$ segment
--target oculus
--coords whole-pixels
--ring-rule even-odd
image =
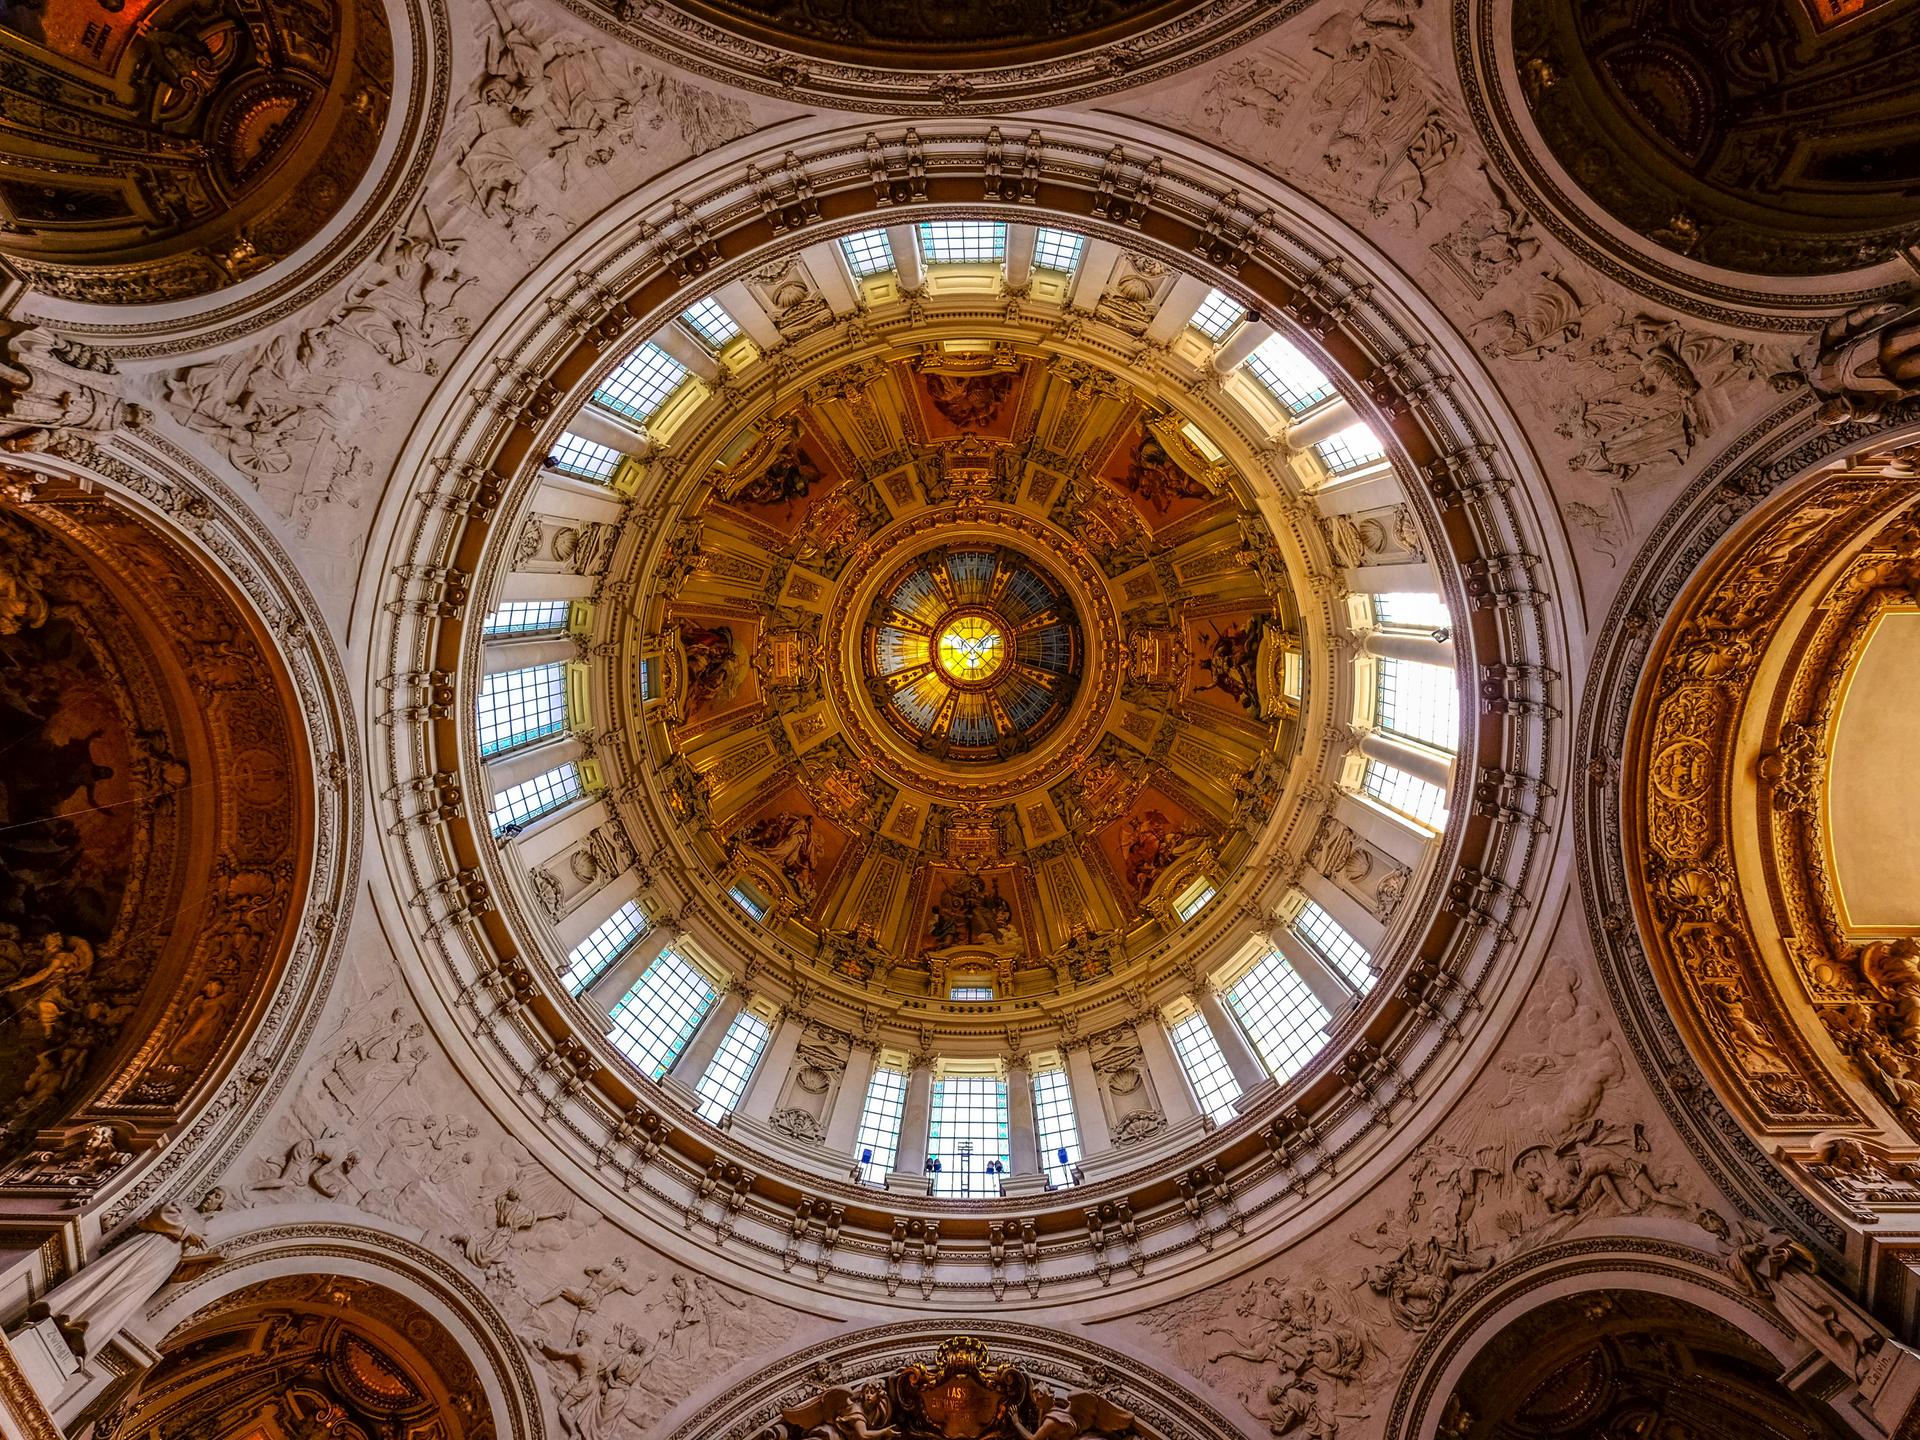
[[[1030,558],[1005,548],[943,547],[916,557],[884,584],[868,615],[863,648],[866,681],[887,720],[921,752],[960,762],[998,761],[1024,750],[1055,727],[1077,693],[1083,648],[1080,622],[1062,584]]]

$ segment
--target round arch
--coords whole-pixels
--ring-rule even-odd
[[[460,1269],[389,1224],[346,1207],[304,1204],[273,1216],[270,1222],[248,1213],[218,1215],[206,1228],[219,1262],[163,1292],[147,1310],[144,1326],[149,1343],[164,1357],[214,1324],[229,1328],[236,1313],[282,1309],[313,1331],[324,1322],[352,1321],[358,1309],[378,1322],[374,1334],[406,1356],[386,1399],[397,1409],[452,1407],[465,1434],[495,1433],[504,1440],[534,1440],[557,1432],[547,1388],[537,1385],[520,1342],[487,1298]],[[343,1367],[337,1344],[330,1343],[329,1371],[358,1370],[379,1379],[381,1352]],[[140,1404],[138,1392],[121,1401],[123,1417]]]
[[[226,486],[160,440],[131,427],[109,437],[72,432],[10,459],[5,507],[9,524],[96,548],[119,604],[146,604],[160,632],[149,649],[180,695],[171,714],[192,716],[205,733],[175,752],[163,729],[143,738],[148,759],[94,762],[124,769],[139,814],[177,810],[185,830],[198,825],[201,862],[175,886],[138,897],[139,907],[211,916],[206,925],[181,927],[151,970],[164,984],[148,984],[125,1018],[143,1017],[138,1038],[101,1036],[76,1069],[71,1099],[6,1173],[6,1188],[55,1230],[80,1225],[70,1244],[80,1253],[242,1144],[286,1081],[326,994],[356,875],[360,794],[357,744],[340,665],[317,607],[277,543]],[[29,595],[12,613],[16,640],[58,616],[58,606],[35,607]],[[279,846],[277,854],[247,856],[261,845]],[[58,1011],[70,985],[47,998]]]
[[[1916,416],[1910,405],[1887,415],[1885,426],[1821,425],[1803,399],[1737,442],[1692,486],[1637,557],[1609,618],[1582,722],[1581,753],[1589,758],[1577,832],[1592,929],[1609,989],[1657,1095],[1733,1195],[1834,1251],[1854,1248],[1849,1225],[1877,1212],[1905,1231],[1913,1131],[1899,1116],[1906,1059],[1898,1019],[1903,975],[1888,935],[1848,927],[1834,899],[1827,761],[1849,676],[1857,673],[1873,617],[1899,601],[1913,482],[1908,454]]]
[[[1129,1422],[1103,1421],[1101,1433],[1157,1436],[1162,1440],[1229,1440],[1240,1433],[1234,1423],[1179,1377],[1167,1375],[1164,1358],[1151,1364],[1078,1333],[988,1319],[969,1321],[962,1335],[952,1325],[926,1321],[895,1323],[830,1338],[769,1361],[753,1377],[713,1394],[693,1396],[661,1421],[656,1432],[666,1440],[744,1440],[751,1436],[799,1435],[797,1426],[782,1424],[783,1412],[798,1416],[830,1385],[868,1396],[868,1419],[880,1417],[871,1395],[900,1376],[919,1386],[931,1385],[952,1356],[961,1362],[946,1373],[991,1371],[1003,1365],[1020,1377],[1005,1393],[1028,1396],[1036,1383],[1059,1395],[1077,1390],[1096,1392],[1129,1415]],[[993,1434],[1014,1435],[1011,1425],[996,1420]],[[1037,1416],[1027,1413],[1028,1429]]]
[[[1644,1295],[1699,1313],[1728,1334],[1743,1336],[1783,1370],[1803,1358],[1807,1348],[1760,1298],[1742,1289],[1728,1274],[1721,1258],[1659,1234],[1657,1226],[1644,1226],[1637,1234],[1558,1243],[1489,1272],[1450,1305],[1410,1359],[1388,1413],[1385,1433],[1395,1440],[1427,1440],[1463,1432],[1452,1399],[1471,1366],[1509,1328],[1545,1307],[1617,1293]]]

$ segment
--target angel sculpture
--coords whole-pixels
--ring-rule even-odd
[[[1041,1419],[1030,1432],[1014,1412],[1013,1423],[1022,1440],[1074,1440],[1083,1435],[1118,1437],[1130,1433],[1134,1427],[1133,1413],[1090,1391],[1072,1390],[1056,1393],[1046,1384],[1034,1384],[1031,1394],[1034,1406]]]
[[[851,1387],[837,1386],[826,1389],[804,1405],[782,1412],[781,1418],[790,1436],[813,1440],[893,1440],[898,1427],[882,1423],[888,1418],[889,1402],[881,1386],[867,1383],[857,1396]]]

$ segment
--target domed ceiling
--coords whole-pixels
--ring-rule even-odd
[[[1839,0],[1763,0],[1734,7],[1680,0],[1571,5],[1516,0],[1512,36],[1534,122],[1558,162],[1613,218],[1673,252],[1709,264],[1767,275],[1812,275],[1859,268],[1891,257],[1916,237],[1913,196],[1920,179],[1920,13],[1910,4]]]
[[[678,8],[762,42],[786,45],[815,56],[897,66],[982,66],[998,60],[1027,60],[1116,40],[1195,7],[1191,0],[961,0],[939,5],[914,4],[906,0],[679,0]]]
[[[1156,935],[1239,866],[1272,807],[1297,735],[1300,642],[1287,580],[1219,447],[1190,423],[1093,366],[1000,342],[859,362],[808,388],[773,418],[725,443],[707,489],[685,512],[644,597],[644,732],[703,860],[743,904],[800,944],[821,936],[837,973],[918,995],[972,982],[1017,997],[1099,977],[1125,954],[1130,936]]]
[[[80,9],[27,3],[0,8],[0,46],[12,94],[33,94],[0,116],[0,252],[14,271],[48,294],[91,303],[132,304],[185,299],[241,283],[311,241],[343,206],[373,161],[393,92],[394,43],[386,13],[375,0],[322,0],[300,7],[254,7],[231,0],[135,0]]]

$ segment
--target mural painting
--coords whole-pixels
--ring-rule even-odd
[[[1144,899],[1159,879],[1175,863],[1207,842],[1207,828],[1184,807],[1153,785],[1144,789],[1119,821],[1103,830],[1100,843],[1114,870],[1133,899]]]
[[[1163,443],[1142,424],[1136,424],[1132,435],[1118,447],[1103,470],[1103,478],[1131,497],[1153,527],[1158,528],[1179,520],[1214,497],[1205,484],[1180,466]]]
[[[923,402],[920,408],[929,435],[936,440],[970,434],[1010,439],[1025,371],[1023,367],[1016,369],[996,369],[973,373],[956,373],[928,370],[915,375],[915,384]]]
[[[55,558],[51,544],[24,527],[6,527],[0,535],[0,706],[0,1000],[0,1108],[8,1117],[3,1136],[24,1136],[130,1014],[144,976],[113,947],[116,925],[138,858],[145,853],[148,813],[128,802],[136,799],[129,697],[116,666],[100,652],[103,640],[90,619],[112,605],[87,575]]]
[[[751,662],[754,627],[697,617],[685,617],[678,622],[679,642],[685,656],[685,715],[689,722],[723,713],[739,702],[753,698]]]
[[[848,837],[843,830],[819,814],[803,788],[790,785],[766,803],[754,809],[734,831],[727,846],[735,861],[763,871],[806,905],[815,901],[845,851]]]
[[[999,957],[1023,953],[1025,946],[1011,884],[998,875],[936,870],[928,885],[928,904],[921,932],[922,945],[928,955],[937,956],[958,951],[985,951]]]
[[[1192,657],[1187,686],[1189,696],[1198,701],[1256,721],[1262,714],[1258,677],[1260,647],[1273,622],[1264,614],[1212,616],[1187,621],[1188,652]]]
[[[839,485],[841,477],[831,462],[829,447],[799,423],[790,419],[770,426],[764,438],[733,464],[716,486],[716,499],[787,538],[796,532],[812,505]]]

